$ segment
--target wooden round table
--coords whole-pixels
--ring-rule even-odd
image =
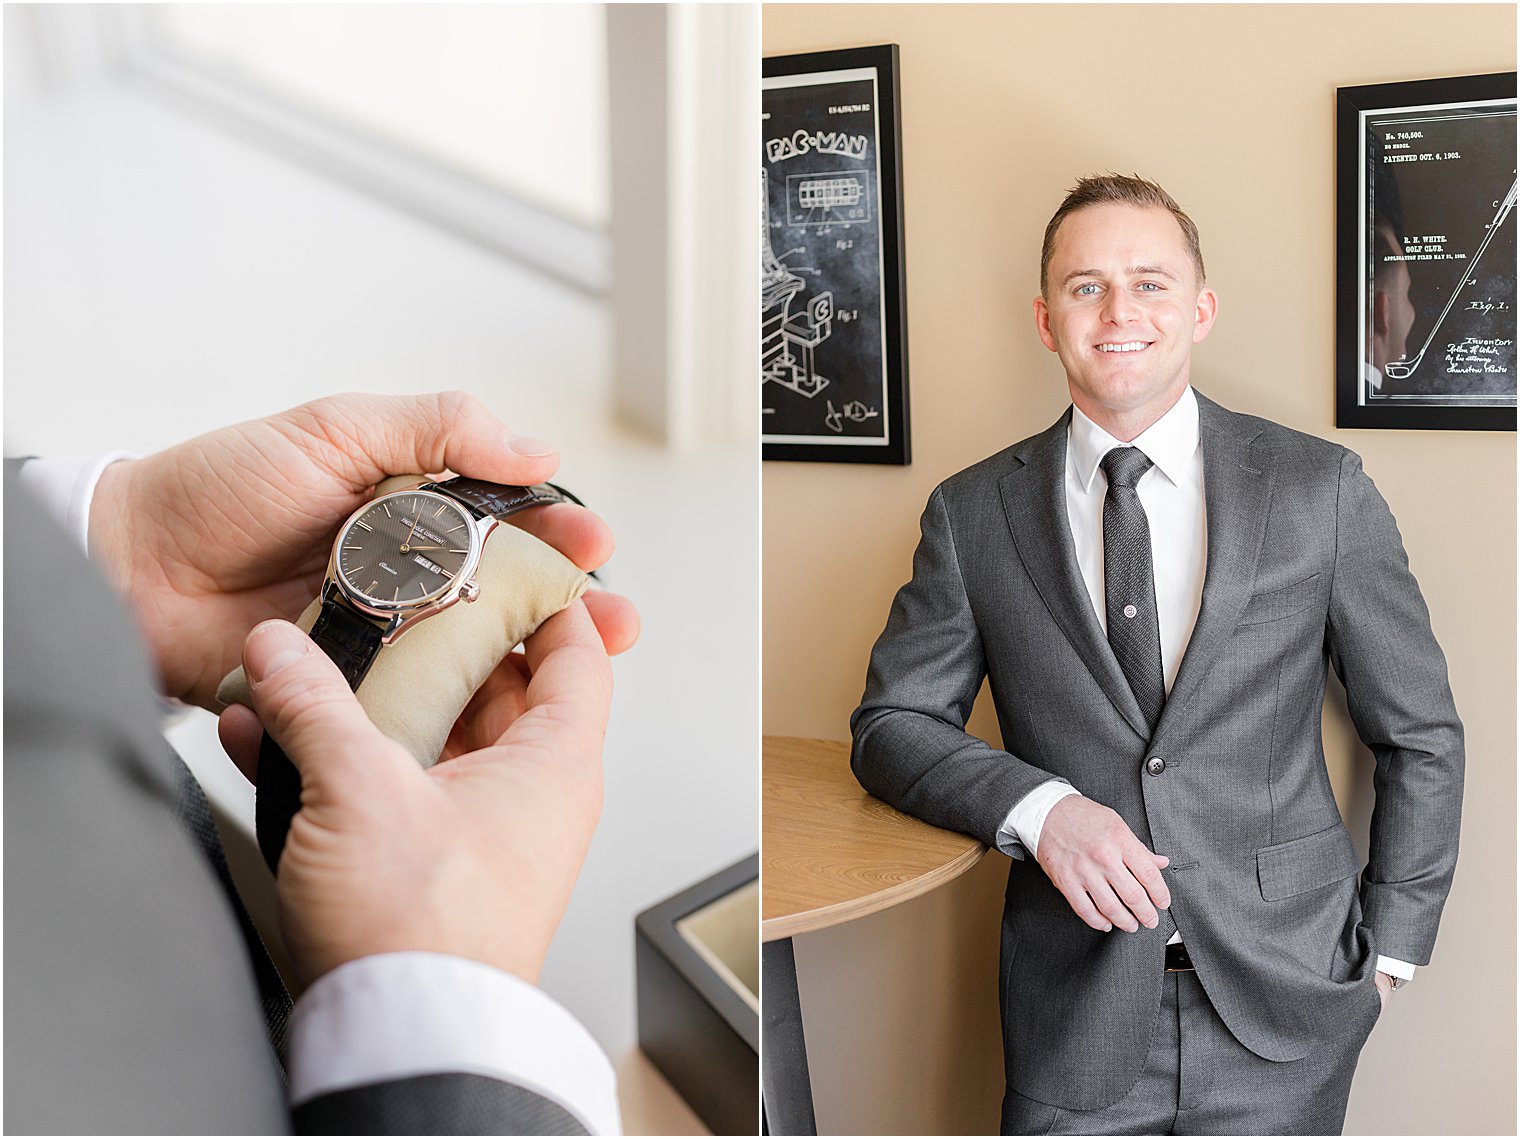
[[[974,838],[934,827],[900,812],[862,790],[849,768],[849,744],[831,741],[772,736],[763,740],[762,874],[763,1006],[763,1087],[768,1131],[773,1134],[816,1134],[791,938],[884,910],[949,882],[974,866],[986,852],[986,846]]]

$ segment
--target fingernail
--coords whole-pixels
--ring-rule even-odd
[[[244,647],[245,669],[252,683],[263,682],[310,652],[311,642],[294,625],[278,620],[265,622],[251,633]]]
[[[525,457],[534,458],[548,457],[555,454],[555,447],[539,439],[529,436],[510,435],[507,441],[508,447],[516,453]]]
[[[1112,932],[1113,928],[1112,924],[1105,924],[1103,931],[1106,932]]]

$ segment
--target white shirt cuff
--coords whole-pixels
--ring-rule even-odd
[[[1376,965],[1377,971],[1407,981],[1412,980],[1415,974],[1416,966],[1410,963],[1397,959],[1378,954]]]
[[[27,486],[88,555],[88,528],[91,502],[100,477],[109,465],[119,460],[139,458],[137,454],[125,451],[113,451],[103,455],[50,457],[29,459],[21,465],[17,476],[21,484]]]
[[[553,1100],[596,1135],[615,1135],[621,1132],[615,1077],[610,1061],[585,1028],[569,1012],[537,988],[512,975],[479,962],[437,953],[406,952],[375,955],[347,963],[320,977],[295,1005],[289,1032],[288,1071],[293,1106],[321,1095],[379,1082],[446,1072],[468,1072],[502,1079]]]
[[[1065,780],[1053,779],[1042,784],[1026,795],[1009,812],[997,834],[997,847],[1010,857],[1022,859],[1027,851],[1030,857],[1036,857],[1039,839],[1045,820],[1054,805],[1066,796],[1080,793]]]

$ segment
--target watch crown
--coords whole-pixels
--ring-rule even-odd
[[[468,603],[476,601],[479,595],[479,587],[477,582],[472,579],[467,581],[462,585],[460,593],[462,600]]]

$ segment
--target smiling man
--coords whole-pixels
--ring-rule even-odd
[[[1190,387],[1191,348],[1206,338],[1218,313],[1193,222],[1159,185],[1110,174],[1081,180],[1046,228],[1035,326],[1064,369],[1073,407],[1053,426],[947,479],[929,498],[912,572],[873,651],[865,696],[852,719],[854,772],[868,791],[933,824],[973,834],[1013,857],[1002,925],[1001,996],[1008,1084],[1001,1125],[1005,1134],[1339,1133],[1357,1057],[1390,992],[1428,961],[1456,860],[1464,745],[1441,654],[1391,513],[1354,454],[1337,445],[1217,406]],[[1377,760],[1369,862],[1362,868],[1332,795],[1319,735],[1327,666],[1343,679],[1354,726]],[[998,711],[1002,749],[968,735],[963,727],[985,677]]]

